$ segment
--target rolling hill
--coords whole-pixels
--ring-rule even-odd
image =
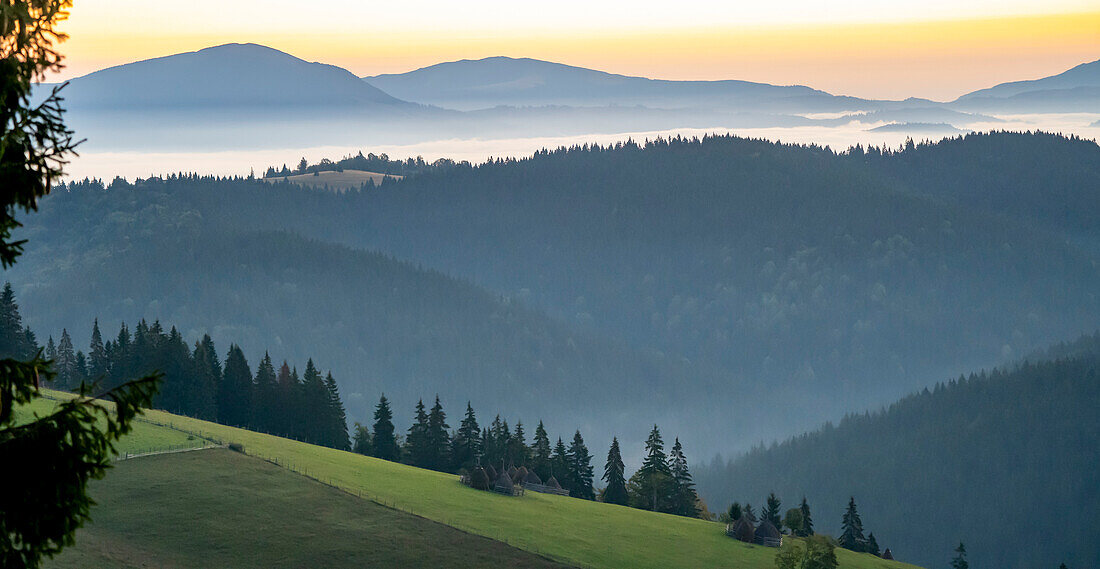
[[[274,543],[266,554],[260,549],[264,542],[238,544],[237,539],[257,540],[257,535],[245,531],[255,523],[264,524],[263,536],[273,535],[277,540],[313,536],[320,548],[333,539],[335,549],[317,553],[348,559],[399,560],[412,551],[432,560],[482,559],[490,553],[508,555],[519,564],[548,565],[542,560],[423,521],[429,520],[573,566],[600,568],[660,568],[730,566],[746,569],[771,569],[776,549],[744,544],[725,536],[723,524],[547,494],[528,493],[516,498],[467,488],[454,476],[156,411],[146,411],[149,420],[224,443],[239,443],[252,460],[222,451],[203,451],[167,457],[144,458],[125,463],[92,490],[101,503],[92,513],[94,523],[87,529],[88,539],[74,550],[73,563],[114,554],[126,560],[153,555],[171,555],[186,567],[208,546],[213,553],[236,549],[269,556],[287,551],[283,543]],[[837,553],[840,569],[903,569],[914,566],[838,549]],[[227,511],[236,503],[244,513],[255,511],[256,521],[249,521],[238,511],[221,520],[211,518],[195,529],[195,540],[187,540],[173,520],[204,519],[203,511]],[[131,504],[136,491],[145,507],[168,513],[167,519],[151,523]],[[304,479],[294,480],[285,472],[254,460],[261,458],[345,492],[344,496]],[[268,507],[302,512],[301,516],[279,516],[265,524],[271,516]],[[436,552],[421,552],[414,548],[434,539],[443,539]],[[349,502],[353,498],[387,506],[390,510]],[[395,551],[391,538],[409,546],[408,551]],[[341,542],[362,535],[361,546]],[[123,496],[126,503],[108,502],[108,498]],[[313,523],[306,529],[295,523],[302,519]],[[373,528],[380,532],[372,538],[362,532]],[[177,530],[167,536],[159,529],[168,527]],[[334,536],[320,535],[330,528]]]
[[[1002,567],[1094,567],[1100,564],[1100,547],[1092,536],[1100,501],[1100,458],[1095,441],[1100,440],[1100,423],[1095,412],[1100,404],[1100,334],[1094,334],[1016,365],[962,377],[910,395],[875,413],[849,415],[842,421],[772,446],[758,448],[728,463],[719,461],[698,471],[696,478],[704,495],[718,503],[748,499],[756,505],[772,490],[792,503],[805,494],[814,506],[816,528],[837,532],[847,498],[857,499],[865,526],[903,558],[928,566],[945,565],[952,547],[963,540],[975,566]]]
[[[1008,82],[966,94],[953,101],[950,106],[959,108],[1006,112],[1100,112],[1100,60],[1078,65],[1060,74],[1033,80]]]
[[[228,108],[236,110],[306,108],[316,112],[330,107],[363,109],[368,107],[379,108],[392,112],[415,106],[395,98],[363,82],[346,70],[335,66],[302,60],[280,51],[256,44],[227,44],[219,46],[111,67],[71,80],[65,90],[67,105],[71,110],[98,109],[138,111],[147,110],[214,110]]]
[[[350,567],[477,568],[493,565],[528,568],[568,567],[546,558],[359,498],[273,465],[225,449],[131,459],[116,465],[104,480],[93,482],[90,492],[98,504],[92,511],[93,521],[77,532],[77,543],[44,566],[55,569],[96,567],[102,569],[141,567],[203,568],[212,566],[244,568]]]
[[[472,110],[503,106],[549,106],[553,105],[603,107],[611,105],[632,106],[638,105],[656,108],[712,107],[776,111],[781,110],[826,111],[857,110],[873,106],[866,101],[848,97],[838,97],[804,86],[782,86],[733,80],[717,81],[669,81],[627,76],[528,58],[491,57],[483,59],[442,63],[400,74],[386,74],[362,78],[367,82],[402,99],[460,110]]]

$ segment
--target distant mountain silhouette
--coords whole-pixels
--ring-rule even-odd
[[[780,86],[736,80],[708,81],[671,81],[621,75],[528,58],[491,57],[483,59],[442,63],[400,74],[386,74],[363,78],[370,84],[403,99],[460,110],[471,110],[502,106],[529,106],[562,105],[578,106],[637,105],[659,108],[720,107],[727,108],[749,107],[753,110],[870,110],[879,106],[862,99],[835,96],[806,86]]]
[[[254,44],[228,44],[107,68],[73,80],[64,92],[68,107],[138,110],[237,107],[340,107],[384,105],[388,107],[411,106],[360,80],[349,71],[332,65],[308,62],[277,50]]]
[[[1060,74],[1039,79],[1003,83],[990,88],[978,90],[958,98],[952,105],[970,109],[982,108],[991,110],[1048,112],[1065,111],[1100,111],[1100,60],[1079,65]]]

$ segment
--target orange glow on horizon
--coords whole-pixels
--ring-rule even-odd
[[[402,72],[440,62],[503,55],[542,59],[623,74],[669,79],[739,79],[779,84],[802,84],[834,93],[873,98],[925,97],[943,101],[997,83],[1053,75],[1080,63],[1100,59],[1100,11],[1082,13],[941,21],[695,28],[557,32],[522,30],[485,30],[412,32],[400,30],[353,33],[344,31],[303,33],[246,31],[239,33],[133,33],[99,34],[78,27],[78,12],[64,29],[73,37],[61,47],[68,57],[64,78],[74,77],[108,66],[231,42],[253,42],[279,49],[303,59],[340,65],[359,75]]]

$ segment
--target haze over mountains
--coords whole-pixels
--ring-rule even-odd
[[[230,44],[109,68],[72,80],[64,93],[76,134],[89,139],[84,151],[182,152],[325,146],[356,148],[415,144],[452,139],[515,139],[695,129],[729,130],[777,129],[772,137],[846,144],[928,136],[933,124],[937,133],[1011,127],[1026,131],[1046,124],[1042,120],[1004,125],[989,112],[1077,111],[1095,114],[1086,120],[1050,123],[1046,128],[1088,134],[1100,114],[1095,62],[1044,80],[994,87],[945,104],[919,99],[880,101],[831,94],[805,86],[779,86],[743,81],[669,81],[625,76],[537,60],[500,57],[444,63],[402,74],[380,75],[361,79],[338,67],[308,61],[256,44]],[[784,137],[785,129],[812,129]],[[1042,101],[1064,101],[1052,107]]]

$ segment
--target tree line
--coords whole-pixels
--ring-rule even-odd
[[[150,324],[142,320],[131,330],[124,322],[113,339],[104,340],[97,320],[93,325],[87,352],[76,348],[67,329],[63,329],[58,342],[50,335],[44,350],[46,358],[54,363],[56,375],[46,386],[63,390],[75,390],[85,383],[97,382],[105,389],[116,387],[131,378],[156,369],[163,374],[161,388],[154,400],[154,407],[174,413],[341,449],[350,449],[345,411],[332,373],[323,374],[310,358],[302,375],[285,361],[277,369],[271,356],[265,353],[254,373],[241,348],[231,343],[224,360],[220,359],[212,339],[206,334],[190,348],[175,326],[166,332],[158,320]],[[34,333],[24,325],[10,282],[0,292],[0,357],[31,357],[40,351]]]
[[[697,496],[682,444],[676,439],[670,453],[666,453],[659,429],[655,424],[646,442],[646,457],[641,468],[627,481],[619,442],[616,436],[610,445],[602,479],[607,484],[597,490],[594,479],[593,458],[580,431],[576,430],[568,444],[559,436],[553,444],[544,423],[540,419],[529,444],[523,422],[518,420],[513,428],[498,413],[489,425],[482,427],[469,401],[457,429],[450,430],[446,413],[438,395],[429,409],[421,399],[415,405],[413,422],[404,436],[397,434],[389,401],[383,393],[375,407],[373,424],[369,426],[358,423],[354,424],[352,450],[357,453],[438,471],[462,474],[481,469],[495,474],[516,467],[535,474],[539,480],[554,480],[573,497],[693,517],[702,515],[706,510]]]

